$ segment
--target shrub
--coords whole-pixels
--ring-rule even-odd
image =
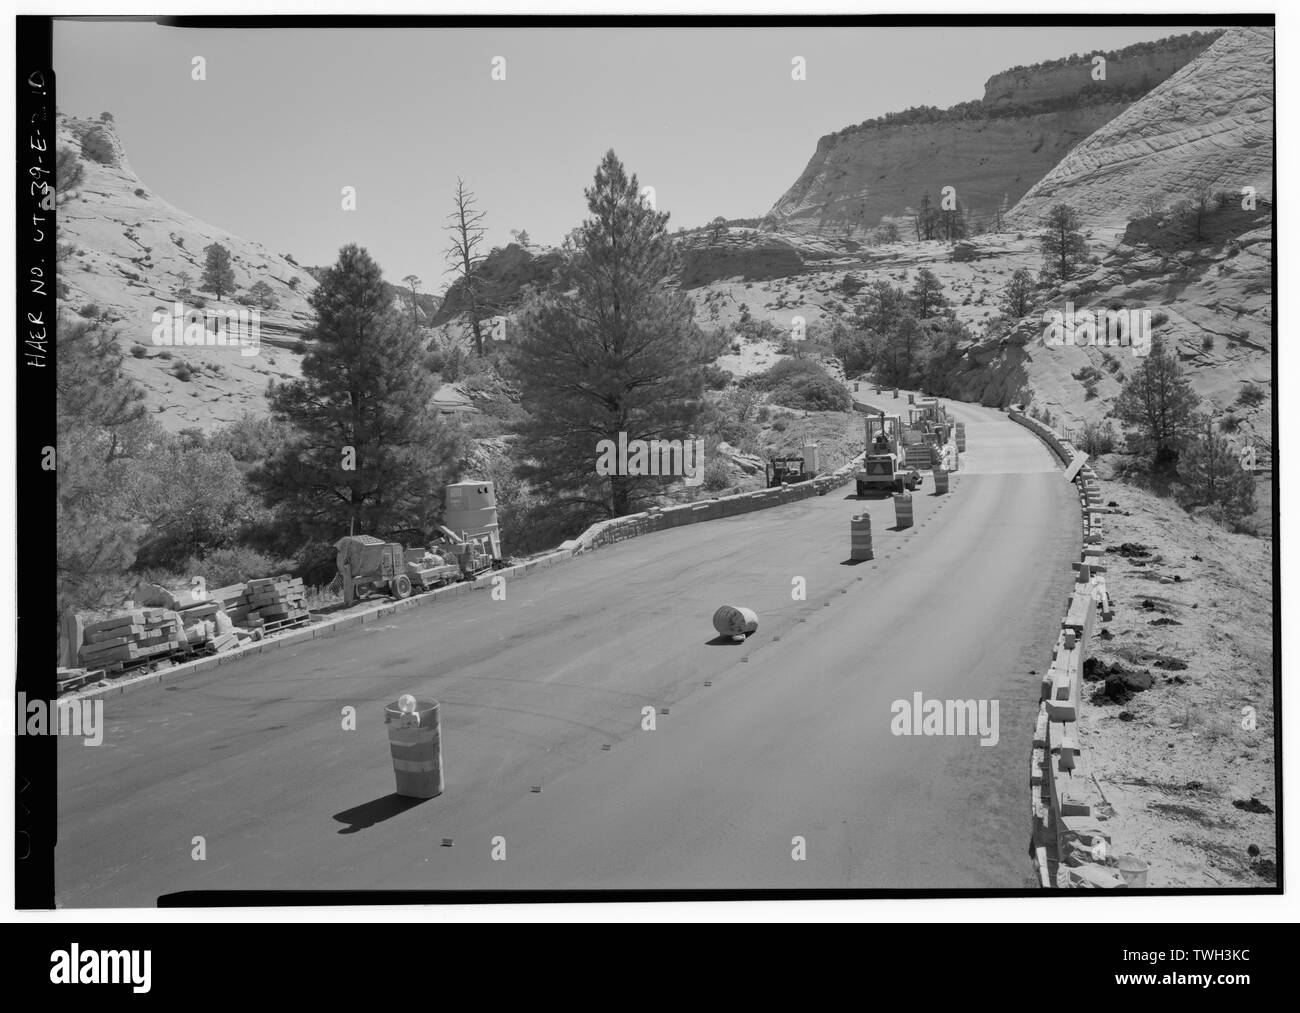
[[[1115,448],[1116,440],[1116,435],[1112,424],[1108,421],[1104,423],[1098,422],[1085,423],[1080,435],[1080,444],[1085,453],[1092,457],[1113,453]]]
[[[1251,407],[1257,406],[1263,402],[1267,396],[1266,391],[1261,387],[1253,383],[1247,383],[1242,389],[1237,399],[1238,403]]]
[[[100,317],[101,311],[97,304],[89,303],[83,306],[79,311],[80,315],[87,318],[94,319]]]
[[[146,198],[146,191],[142,188],[136,188],[134,191],[135,196],[139,198]]]
[[[173,375],[182,382],[190,382],[193,376],[193,369],[186,363],[182,361],[177,361],[173,366]]]
[[[703,486],[707,491],[716,492],[728,488],[731,484],[730,470],[725,460],[715,453],[707,459],[704,466]]]
[[[85,133],[82,138],[81,147],[82,154],[89,159],[101,164],[110,165],[116,165],[114,150],[107,136],[99,127],[95,127]]]
[[[733,377],[732,373],[719,367],[715,364],[710,363],[704,367],[704,377],[706,386],[712,390],[719,391],[725,389],[730,383]]]
[[[1160,326],[1164,324],[1168,321],[1168,314],[1163,311],[1156,311],[1152,316],[1152,326]]]
[[[784,417],[777,417],[772,423],[772,429],[777,432],[784,432],[788,427],[788,419]]]
[[[183,566],[184,571],[193,575],[202,575],[210,588],[222,587],[242,583],[261,577],[276,576],[287,572],[294,567],[291,561],[277,559],[247,547],[233,546],[213,550],[201,558],[191,557]]]
[[[137,343],[132,345],[131,350],[131,355],[136,358],[144,358],[147,354],[147,350],[144,346]]]
[[[308,349],[307,343],[303,339],[299,339],[293,345],[292,350],[299,355],[305,355]]]
[[[1204,351],[1211,351],[1214,347],[1214,337],[1212,333],[1207,332],[1203,337],[1201,342],[1201,346]]]

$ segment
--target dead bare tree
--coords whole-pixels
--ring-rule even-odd
[[[485,213],[477,208],[475,194],[467,189],[463,181],[458,178],[453,211],[448,217],[450,223],[443,228],[452,234],[452,241],[444,252],[449,266],[445,273],[456,273],[462,285],[464,307],[473,335],[476,355],[483,355],[483,339],[480,321],[480,281],[475,272],[486,258],[479,252],[486,232],[484,225]]]

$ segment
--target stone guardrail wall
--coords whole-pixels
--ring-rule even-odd
[[[1096,621],[1111,619],[1113,610],[1102,566],[1105,516],[1113,511],[1102,503],[1094,471],[1087,465],[1087,457],[1040,422],[1012,409],[1010,417],[1042,439],[1066,467],[1065,478],[1077,485],[1080,505],[1082,545],[1079,561],[1072,564],[1076,583],[1066,603],[1050,666],[1041,681],[1039,710],[1032,745],[1030,780],[1030,804],[1032,819],[1032,854],[1041,885],[1046,888],[1120,888],[1145,883],[1122,874],[1123,860],[1112,854],[1110,840],[1091,818],[1089,780],[1078,732],[1082,703],[1083,673]]]
[[[643,512],[596,523],[574,539],[562,543],[560,550],[577,554],[640,535],[693,523],[738,515],[824,494],[847,483],[860,468],[864,455],[860,455],[832,473],[799,483],[664,508],[652,508]]]
[[[861,465],[861,455],[832,473],[801,483],[668,508],[660,508],[596,523],[576,538],[563,543],[557,550],[522,564],[485,573],[472,581],[456,583],[400,601],[388,601],[333,619],[326,619],[306,627],[268,635],[264,639],[224,653],[117,680],[109,685],[90,687],[61,699],[89,698],[119,694],[248,659],[252,655],[269,654],[282,647],[335,634],[352,627],[455,598],[476,589],[491,587],[494,577],[518,577],[538,568],[550,566],[591,550],[654,531],[750,512],[826,493],[849,482]]]

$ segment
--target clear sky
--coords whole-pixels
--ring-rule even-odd
[[[578,28],[226,30],[161,27],[150,23],[61,21],[54,30],[59,109],[77,116],[111,112],[133,168],[151,189],[187,212],[310,265],[332,263],[341,245],[357,241],[374,255],[391,282],[413,272],[435,293],[446,287],[443,226],[458,174],[477,193],[493,245],[508,242],[510,229],[526,229],[534,242],[556,243],[586,215],[582,193],[604,152],[611,146],[671,215],[670,227],[700,225],[715,217],[758,217],[767,211],[805,167],[820,136],[872,117],[916,105],[946,106],[981,97],[986,78],[1006,68],[1186,33],[1185,27],[917,28]],[[357,210],[342,211],[339,192],[346,185],[357,188]],[[791,80],[792,57],[806,59],[807,80]],[[206,60],[206,81],[191,80],[192,57]],[[492,60],[505,57],[506,81],[491,80]]]

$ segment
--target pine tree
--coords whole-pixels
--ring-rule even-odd
[[[1030,314],[1034,307],[1035,286],[1032,274],[1027,268],[1021,268],[1014,272],[1003,293],[1002,310],[1009,317],[1018,320]]]
[[[213,243],[205,247],[205,265],[202,278],[202,284],[204,288],[215,293],[217,299],[223,298],[224,294],[234,289],[235,280],[229,251],[219,243]]]
[[[486,233],[485,212],[478,210],[476,195],[458,178],[453,211],[448,217],[449,223],[443,229],[451,234],[452,240],[445,252],[445,258],[449,266],[445,273],[454,273],[461,288],[461,296],[468,325],[473,337],[475,353],[482,356],[484,349],[480,317],[483,311],[482,283],[478,273],[480,267],[486,258],[480,251]]]
[[[131,482],[127,462],[132,431],[147,419],[142,392],[125,373],[120,348],[101,322],[65,318],[60,322],[56,380],[57,488],[56,523],[56,581],[59,610],[97,606],[122,585],[125,574],[134,561],[140,526],[130,501],[139,484]]]
[[[908,297],[912,312],[918,320],[925,320],[942,313],[949,306],[943,294],[943,285],[930,269],[922,268],[918,273]]]
[[[1220,507],[1226,516],[1235,518],[1250,514],[1255,510],[1255,483],[1251,473],[1242,468],[1239,454],[1226,439],[1213,431],[1211,419],[1206,418],[1204,432],[1200,437],[1189,441],[1186,450],[1179,460],[1178,470],[1184,486],[1180,499],[1184,506],[1210,505]]]
[[[1075,210],[1066,204],[1057,204],[1049,212],[1044,233],[1040,238],[1041,249],[1044,257],[1042,272],[1045,277],[1052,280],[1069,280],[1087,256],[1087,245],[1082,235]]]
[[[1131,431],[1129,441],[1133,450],[1150,455],[1155,466],[1164,466],[1174,461],[1192,433],[1195,425],[1194,412],[1200,400],[1183,374],[1175,355],[1167,350],[1160,339],[1153,338],[1149,353],[1143,358],[1141,367],[1132,374],[1115,402],[1114,415]]]
[[[522,404],[529,416],[521,434],[520,473],[542,496],[577,519],[624,515],[653,500],[672,478],[596,474],[598,443],[603,440],[680,440],[690,439],[701,412],[705,365],[713,360],[694,321],[691,303],[672,283],[678,264],[666,227],[668,217],[643,202],[637,185],[612,150],[605,155],[585,196],[591,216],[576,230],[563,288],[577,290],[568,295],[538,294],[526,308],[518,325],[522,337],[513,350],[513,363],[523,383]]]
[[[282,546],[293,551],[310,541],[334,541],[346,534],[370,534],[402,540],[414,536],[423,537],[432,528],[444,484],[454,479],[461,447],[459,433],[442,424],[431,404],[433,381],[421,364],[424,352],[418,335],[394,309],[392,292],[383,283],[381,271],[366,251],[353,243],[341,249],[337,263],[327,270],[309,300],[317,316],[300,380],[278,386],[270,396],[273,418],[292,424],[296,432],[287,445],[248,477],[269,505],[280,507]]]

